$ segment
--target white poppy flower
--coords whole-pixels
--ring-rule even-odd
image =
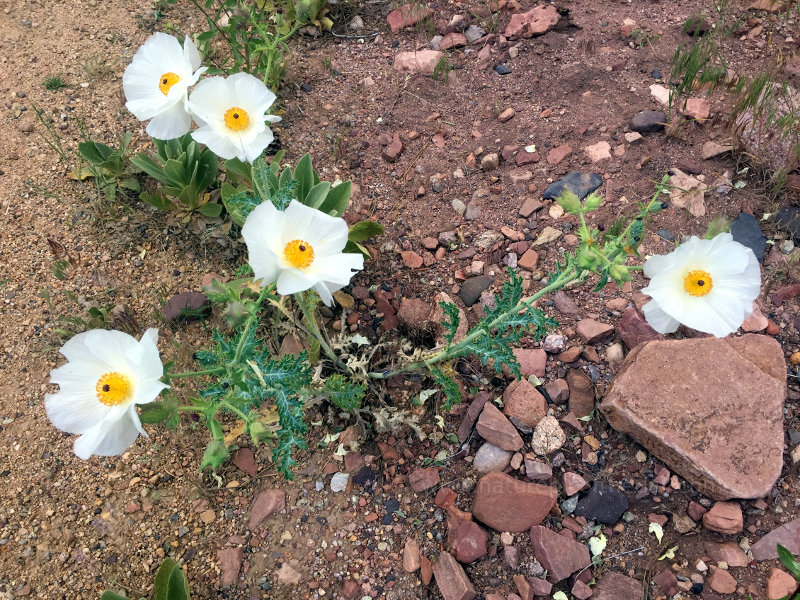
[[[248,216],[242,228],[242,235],[248,248],[250,264],[257,279],[262,279],[265,285],[277,281],[277,292],[283,295],[287,295],[313,288],[328,307],[334,303],[332,293],[348,284],[355,271],[363,269],[363,258],[362,254],[342,253],[348,237],[348,227],[344,219],[331,216],[293,200],[284,212],[278,211],[271,202],[267,201],[256,207]]]
[[[645,318],[655,330],[661,333],[674,332],[681,323],[696,330],[723,337],[737,330],[752,311],[753,303],[760,293],[760,266],[752,250],[734,240],[730,233],[722,233],[710,240],[692,237],[669,255],[650,257],[644,265],[644,272],[651,280],[649,286],[641,290],[653,299],[643,307]]]
[[[156,329],[148,329],[139,341],[127,334],[119,331],[92,330],[78,334],[65,343],[60,352],[69,360],[65,365],[51,371],[51,382],[60,385],[59,393],[45,395],[45,406],[48,417],[55,427],[68,433],[81,435],[75,440],[74,451],[79,458],[87,459],[94,454],[105,456],[122,454],[136,439],[140,433],[147,437],[136,411],[136,405],[152,402],[167,385],[159,380],[164,372],[156,344],[158,333]]]
[[[272,132],[266,125],[264,121],[275,122],[281,121],[280,117],[265,114],[276,98],[261,80],[247,73],[237,73],[226,78],[220,77],[213,77],[205,79],[196,86],[189,97],[189,109],[201,127],[191,134],[197,142],[204,144],[220,157],[226,160],[236,158],[253,163],[274,139]]]
[[[187,89],[195,83],[207,67],[200,67],[201,60],[198,49],[187,35],[182,48],[176,37],[160,32],[152,35],[138,50],[123,75],[123,88],[127,100],[126,107],[141,121],[150,120],[146,130],[151,137],[163,140],[176,138],[187,134],[192,123],[187,104]]]

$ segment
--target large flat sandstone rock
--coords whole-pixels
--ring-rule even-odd
[[[783,449],[783,403],[786,391],[785,364],[780,344],[771,337],[749,334],[737,338],[708,338],[646,342],[630,353],[600,406],[610,424],[617,430],[630,435],[692,484],[700,492],[717,500],[736,498],[758,498],[766,496],[781,473]]]

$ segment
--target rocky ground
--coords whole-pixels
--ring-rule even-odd
[[[539,302],[560,324],[543,342],[528,340],[517,351],[526,378],[517,383],[465,361],[455,365],[468,397],[437,423],[432,399],[421,409],[409,402],[431,383],[414,377],[391,382],[390,403],[416,424],[377,433],[319,406],[310,411],[311,443],[293,482],[283,481],[271,467],[268,448],[241,447],[222,472],[223,487],[197,471],[206,432],[187,419],[176,433],[155,428],[121,457],[83,462],[71,455],[72,438],[50,427],[42,405],[64,330],[91,326],[89,308],[110,309],[106,324],[138,333],[159,325],[163,355],[187,369],[220,317],[174,325],[161,316],[162,305],[177,292],[197,291],[210,272],[228,277],[245,258],[237,230],[224,219],[182,223],[129,197],[110,203],[67,175],[83,131],[108,144],[131,130],[136,151],[148,148],[142,126],[125,110],[120,81],[126,63],[152,30],[199,33],[205,21],[186,1],[167,7],[140,0],[0,1],[0,76],[6,137],[0,157],[2,192],[0,415],[0,597],[95,599],[107,587],[150,598],[153,574],[165,555],[182,563],[197,598],[363,598],[524,599],[564,592],[568,598],[780,598],[795,585],[776,559],[776,542],[800,553],[798,509],[800,314],[795,221],[796,173],[778,191],[765,185],[769,170],[788,157],[762,139],[742,150],[730,127],[734,90],[697,91],[681,111],[666,108],[671,58],[679,44],[692,42],[682,26],[694,14],[719,24],[711,3],[685,0],[555,4],[452,2],[406,7],[368,3],[336,8],[336,36],[296,37],[279,103],[285,120],[275,129],[291,164],[309,150],[325,179],[353,179],[355,192],[349,218],[374,217],[388,232],[372,246],[374,259],[349,288],[353,306],[328,314],[330,326],[363,334],[376,344],[403,336],[427,345],[436,337],[434,305],[446,293],[473,323],[512,267],[534,291],[566,250],[576,246],[575,221],[551,201],[560,185],[601,193],[606,203],[591,219],[604,228],[632,215],[668,171],[688,194],[670,194],[667,209],[654,216],[641,247],[642,255],[668,253],[685,235],[702,235],[715,216],[734,222],[733,233],[763,258],[764,289],[755,314],[731,340],[709,340],[684,330],[664,342],[641,319],[643,278],[593,294],[586,283]],[[727,9],[738,27],[723,41],[731,77],[775,66],[797,86],[798,17],[733,0]],[[48,91],[42,83],[58,74],[68,86]],[[45,140],[60,140],[67,162]],[[341,433],[335,444],[322,441],[330,429]],[[607,543],[593,563],[590,546]],[[546,384],[539,390],[526,379],[532,374]],[[47,128],[33,113],[42,108]]]

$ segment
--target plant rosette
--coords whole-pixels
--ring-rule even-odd
[[[256,279],[262,279],[262,286],[277,282],[277,292],[285,296],[313,288],[328,307],[334,303],[332,294],[348,284],[356,271],[363,269],[363,255],[342,252],[348,240],[348,228],[344,219],[331,216],[292,200],[284,211],[280,211],[270,202],[261,203],[249,214],[242,228],[242,235],[249,251],[249,261]]]
[[[150,120],[145,131],[153,138],[164,140],[176,138],[186,134],[191,128],[191,117],[188,111],[188,88],[195,84],[206,68],[200,66],[201,60],[198,50],[189,37],[185,39],[183,47],[175,37],[160,32],[152,35],[137,51],[123,75],[123,85],[127,109],[142,121]]]
[[[670,254],[650,257],[644,265],[644,272],[651,284],[641,290],[653,299],[643,307],[645,318],[655,330],[662,334],[674,332],[682,324],[699,331],[723,337],[737,330],[752,311],[753,301],[759,296],[761,280],[759,264],[751,249],[733,240],[731,233],[722,233],[709,240],[692,237]]]
[[[81,435],[74,442],[75,455],[85,460],[94,454],[104,456],[119,455],[134,443],[139,434],[149,437],[143,429],[135,405],[150,403],[168,386],[159,380],[164,373],[157,346],[158,331],[152,328],[147,330],[139,341],[127,334],[119,331],[92,330],[78,334],[65,343],[60,351],[67,359],[67,363],[51,371],[51,382],[60,386],[59,393],[45,395],[45,406],[48,417],[55,427],[68,433]]]
[[[247,73],[237,73],[228,77],[211,77],[200,82],[193,90],[189,98],[189,109],[200,127],[191,134],[197,142],[204,144],[220,157],[227,160],[235,158],[253,163],[274,139],[272,132],[266,124],[280,121],[281,117],[266,114],[276,97],[261,80]]]

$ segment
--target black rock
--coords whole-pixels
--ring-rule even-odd
[[[198,292],[181,292],[173,297],[162,306],[161,313],[166,321],[174,323],[196,319],[200,319],[209,315],[211,311],[211,304],[207,297],[203,294]]]
[[[664,130],[667,119],[666,114],[661,111],[646,110],[641,112],[634,116],[630,123],[630,127],[633,131],[641,133],[650,133]]]
[[[656,232],[659,237],[668,241],[673,242],[675,239],[675,235],[670,231],[665,229],[661,229]]]
[[[662,74],[660,70],[658,69],[654,69],[652,72],[652,77],[655,79],[660,79],[662,78]]]
[[[750,214],[743,212],[733,222],[730,229],[733,239],[751,249],[760,263],[763,259],[766,247],[766,239],[761,230],[758,221]],[[800,226],[800,222],[796,225]]]
[[[352,479],[355,484],[363,486],[366,488],[373,487],[377,479],[377,475],[370,467],[365,465],[359,471],[355,473]]]
[[[563,178],[549,185],[543,195],[543,199],[555,199],[566,189],[574,193],[581,200],[601,186],[604,180],[601,175],[595,173],[575,172],[571,172]]]
[[[482,275],[480,276],[472,277],[464,282],[458,294],[464,304],[468,307],[473,305],[480,297],[481,293],[487,289],[491,285],[493,278],[488,275]]]
[[[399,510],[400,506],[399,501],[394,498],[390,498],[385,501],[384,506],[386,513],[391,514]]]
[[[629,506],[629,502],[625,494],[618,488],[602,482],[596,481],[585,495],[579,499],[577,506],[574,512],[575,516],[583,516],[588,519],[608,525],[615,525]]]
[[[782,208],[778,212],[775,221],[777,225],[790,233],[793,239],[797,242],[800,238],[800,208],[791,206]]]
[[[506,75],[511,73],[511,69],[507,66],[503,64],[499,64],[494,67],[495,72],[500,75]]]
[[[509,416],[508,419],[514,426],[521,435],[529,437],[533,435],[533,428],[527,423],[518,418],[513,416]]]

